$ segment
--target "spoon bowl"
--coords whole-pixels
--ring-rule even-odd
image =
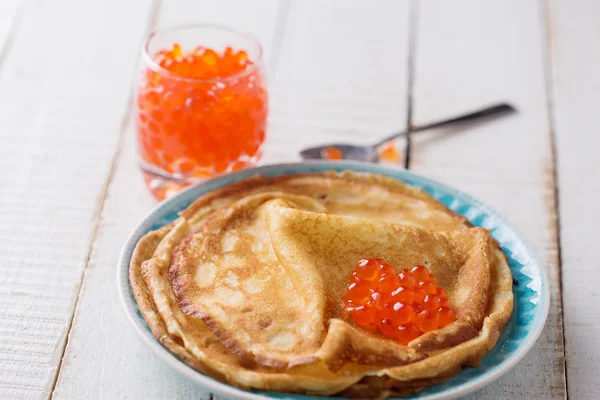
[[[379,149],[385,144],[393,140],[406,135],[410,132],[417,132],[440,127],[449,126],[455,124],[478,120],[483,118],[496,117],[515,112],[515,108],[508,104],[503,103],[481,109],[470,113],[417,127],[410,130],[393,134],[381,140],[374,144],[365,146],[346,144],[331,144],[318,146],[305,149],[300,152],[301,157],[306,160],[325,159],[341,159],[372,162],[377,162],[379,159]],[[330,155],[335,153],[335,158]]]
[[[341,154],[343,159],[350,160],[376,162],[379,157],[377,150],[374,146],[366,146],[343,144],[329,144],[305,149],[300,152],[301,157],[306,160],[313,159],[327,159],[332,157],[327,157],[326,153],[328,149],[337,149]]]

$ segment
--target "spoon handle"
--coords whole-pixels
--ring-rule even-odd
[[[480,118],[499,115],[499,114],[508,113],[516,111],[513,107],[506,103],[502,103],[473,112],[452,118],[443,120],[420,126],[414,127],[409,131],[405,131],[391,135],[376,143],[375,147],[381,146],[389,141],[406,135],[410,132],[417,132],[435,128],[479,119]]]

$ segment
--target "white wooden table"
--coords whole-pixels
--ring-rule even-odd
[[[118,301],[114,266],[125,239],[137,222],[156,204],[145,188],[134,160],[130,94],[143,38],[155,27],[196,20],[224,24],[255,33],[264,45],[271,90],[270,125],[263,163],[298,160],[298,150],[305,145],[337,139],[361,143],[399,129],[467,111],[502,99],[513,103],[520,112],[515,116],[461,131],[434,131],[416,134],[406,143],[405,162],[408,169],[465,190],[499,210],[534,245],[550,277],[552,302],[546,328],[533,350],[514,370],[470,398],[591,399],[600,397],[600,335],[598,241],[600,179],[598,175],[600,136],[597,127],[600,103],[600,2],[593,0],[522,0],[456,1],[178,0],[0,0],[0,399],[186,399],[210,397],[153,357],[133,335]]]

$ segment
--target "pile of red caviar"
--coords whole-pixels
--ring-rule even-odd
[[[393,266],[378,258],[362,259],[357,262],[356,269],[351,276],[344,299],[345,309],[348,314],[356,324],[370,331],[379,331],[388,337],[397,340],[403,344],[407,344],[424,333],[444,327],[455,320],[455,313],[451,308],[445,290],[438,287],[436,278],[430,273],[426,267],[419,265],[396,274]]]
[[[154,67],[150,66],[144,71],[137,98],[137,128],[140,154],[143,162],[165,173],[182,178],[206,178],[223,173],[238,170],[256,163],[260,157],[260,146],[264,140],[267,116],[267,91],[260,65],[254,63],[244,50],[237,51],[228,46],[222,53],[202,46],[185,52],[178,43],[169,48],[159,51],[153,56]]]

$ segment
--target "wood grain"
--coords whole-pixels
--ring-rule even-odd
[[[101,216],[99,230],[89,262],[63,363],[53,395],[54,399],[81,399],[96,398],[117,399],[126,398],[139,399],[206,399],[210,396],[200,388],[164,365],[150,353],[137,337],[126,318],[117,293],[115,267],[121,249],[131,231],[156,204],[145,187],[134,156],[134,128],[130,120],[126,128],[123,148],[120,152],[115,172]],[[158,20],[159,26],[169,26],[194,20],[215,22],[254,33],[264,45],[266,54],[270,54],[279,2],[268,0],[257,2],[237,2],[216,0],[199,2],[191,1],[163,2]],[[232,14],[232,8],[240,11]]]
[[[548,24],[549,50],[552,57],[552,87],[557,160],[560,212],[563,298],[569,397],[573,399],[597,399],[600,388],[598,377],[600,370],[600,348],[598,344],[598,333],[600,329],[600,314],[597,307],[600,299],[598,259],[593,250],[597,247],[595,235],[600,218],[600,210],[595,204],[595,199],[600,193],[600,180],[597,175],[600,140],[598,133],[598,110],[600,106],[600,77],[598,73],[600,62],[600,50],[597,44],[600,33],[598,22],[600,15],[600,3],[593,1],[570,1],[554,0],[548,2],[547,20]]]
[[[130,1],[125,4],[119,1],[83,2],[72,0],[28,2],[0,73],[0,141],[0,185],[2,192],[0,199],[0,240],[3,244],[0,261],[0,397],[9,399],[26,398],[48,398],[62,354],[97,214],[97,199],[103,188],[117,140],[123,112],[128,100],[127,90],[135,65],[146,6],[144,1]]]
[[[413,103],[415,125],[431,120],[478,108],[485,104],[506,100],[518,108],[518,115],[460,130],[448,130],[414,134],[411,169],[454,186],[472,194],[499,211],[529,240],[540,257],[550,279],[551,298],[550,315],[542,335],[527,357],[514,370],[471,397],[479,399],[514,398],[540,399],[565,398],[564,361],[557,242],[557,227],[550,128],[545,85],[543,44],[545,39],[541,12],[537,2],[505,1],[481,2],[463,0],[447,3],[419,2]]]

